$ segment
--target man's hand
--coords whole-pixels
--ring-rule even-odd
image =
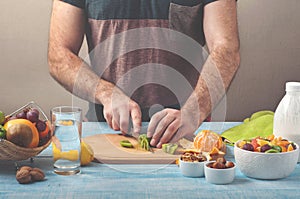
[[[184,137],[191,137],[197,129],[199,125],[199,121],[198,117],[191,112],[187,111],[187,109],[183,108],[181,110],[173,109],[168,108],[154,114],[151,119],[148,126],[147,137],[152,137],[150,144],[159,148],[161,148],[162,144],[170,142],[175,142]]]
[[[103,104],[104,108],[103,113],[106,120],[108,124],[112,129],[116,130],[120,130],[123,134],[127,134],[130,130],[130,120],[132,121],[133,129],[134,133],[138,133],[140,132],[141,124],[141,111],[139,105],[128,97],[122,91],[115,87],[112,93],[111,93],[107,96],[107,100],[103,100]]]

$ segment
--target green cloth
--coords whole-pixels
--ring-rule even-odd
[[[224,138],[232,144],[240,140],[250,139],[256,137],[260,136],[261,137],[266,137],[269,135],[273,134],[273,123],[274,113],[271,111],[260,111],[255,113],[249,118],[245,119],[243,124],[233,127],[224,131],[221,135]]]

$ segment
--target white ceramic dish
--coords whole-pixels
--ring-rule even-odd
[[[267,153],[253,152],[241,149],[237,146],[238,142],[234,145],[234,153],[236,164],[243,174],[249,177],[260,179],[277,179],[284,178],[290,175],[294,170],[297,164],[299,153],[299,146],[296,144],[297,149],[289,152],[279,153]]]
[[[204,164],[207,162],[188,162],[180,160],[179,161],[179,167],[182,174],[187,177],[203,177],[204,175]]]
[[[234,167],[223,169],[217,169],[206,166],[212,162],[208,162],[209,163],[206,163],[204,168],[205,174],[205,178],[208,183],[217,184],[227,184],[232,183],[235,177],[235,171],[236,165],[234,165]],[[211,161],[213,162],[215,161]]]

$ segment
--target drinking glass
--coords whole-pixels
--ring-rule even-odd
[[[82,117],[82,112],[81,108],[77,107],[67,106],[61,106],[51,109],[51,115],[52,127],[54,130],[54,135],[52,140],[52,144],[54,165],[54,172],[61,175],[71,175],[76,174],[80,172],[80,156],[81,148],[80,141],[81,137]]]

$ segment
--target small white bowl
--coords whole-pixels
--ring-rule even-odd
[[[207,162],[192,162],[182,161],[180,158],[179,161],[179,167],[182,174],[187,177],[203,177],[204,175],[204,164]]]
[[[205,178],[208,183],[217,184],[227,184],[232,183],[235,177],[235,170],[236,166],[234,163],[234,167],[222,169],[211,168],[207,166],[209,164],[216,161],[212,161],[207,163],[206,163],[204,168],[205,174]]]
[[[249,177],[260,179],[265,179],[267,180],[284,178],[290,175],[294,170],[297,164],[299,152],[299,145],[295,144],[297,148],[293,151],[281,153],[268,153],[254,152],[245,150],[238,147],[238,142],[235,143],[234,150],[235,160],[238,168],[240,169],[243,174]]]

